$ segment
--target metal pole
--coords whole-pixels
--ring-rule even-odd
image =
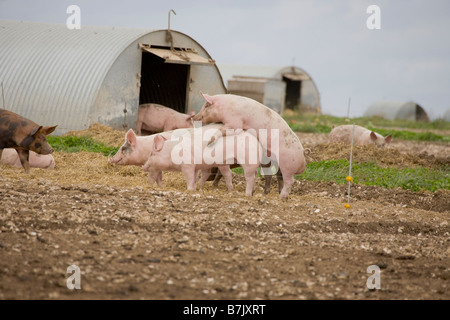
[[[166,41],[171,43],[171,51],[173,51],[174,50],[173,39],[170,28],[170,14],[173,12],[176,16],[176,12],[172,9],[171,9],[168,14],[168,29],[166,35]]]
[[[171,9],[168,14],[168,29],[170,32],[170,13],[173,12],[176,16],[176,12],[172,9]]]
[[[355,124],[353,124],[351,142],[350,160],[349,169],[349,174],[346,180],[347,180],[348,184],[348,193],[346,209],[347,213],[346,220],[347,226],[348,224],[348,218],[350,206],[350,190],[351,184],[353,181],[352,174],[351,176],[352,162],[352,155],[354,139],[354,134]]]

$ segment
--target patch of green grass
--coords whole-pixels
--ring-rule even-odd
[[[332,129],[330,126],[325,125],[318,123],[319,124],[310,123],[306,123],[290,122],[288,123],[290,127],[294,132],[315,133],[330,133]]]
[[[404,189],[409,189],[413,191],[428,190],[433,192],[439,189],[450,189],[449,169],[434,170],[423,168],[406,168],[402,169],[386,168],[380,168],[374,163],[353,163],[352,168],[352,173],[353,179],[356,184],[370,185],[391,188],[400,187]],[[302,179],[316,181],[333,181],[337,183],[346,183],[345,178],[348,176],[349,164],[347,160],[341,159],[339,160],[328,160],[309,163],[304,173],[296,176],[296,179]]]
[[[431,141],[450,142],[450,136],[443,136],[430,132],[418,132],[404,131],[400,131],[384,129],[380,129],[369,127],[368,129],[375,131],[384,136],[390,135],[391,133],[394,139],[406,140],[427,141]]]
[[[408,120],[389,120],[378,117],[364,117],[349,119],[327,115],[318,115],[293,113],[291,114],[282,116],[294,131],[304,132],[325,133],[330,132],[332,127],[341,125],[354,123],[359,126],[377,128],[377,127],[392,128],[399,128],[425,130],[441,130],[450,131],[450,122],[447,122],[441,119],[435,120],[431,122],[419,122]]]
[[[284,116],[284,118],[292,130],[296,132],[313,133],[330,133],[333,127],[336,126],[354,123],[379,133],[384,136],[392,134],[394,139],[404,140],[427,141],[431,141],[450,142],[450,136],[441,135],[430,132],[414,132],[407,130],[397,130],[383,129],[378,127],[388,128],[393,127],[428,130],[450,130],[450,123],[441,120],[437,120],[427,123],[403,120],[398,120],[392,121],[376,117],[366,118],[356,118],[351,120],[327,115],[306,115],[292,114],[294,115]]]
[[[438,119],[430,122],[425,122],[406,120],[390,120],[384,119],[380,117],[363,117],[359,118],[351,119],[357,124],[366,127],[372,126],[375,127],[396,127],[412,129],[429,130],[443,130],[447,131],[450,130],[450,122],[447,122],[442,119]]]
[[[63,151],[69,153],[79,152],[83,151],[92,152],[103,153],[106,157],[116,153],[119,148],[115,147],[111,147],[105,146],[105,144],[94,141],[92,138],[86,137],[82,137],[68,136],[64,137],[58,136],[48,136],[47,139],[50,145],[57,151]]]
[[[244,172],[242,167],[239,167],[232,169],[232,173],[233,172],[240,175],[244,175]]]

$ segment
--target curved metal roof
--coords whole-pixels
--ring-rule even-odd
[[[133,41],[149,31],[148,30],[104,27],[92,27],[84,26],[79,30],[68,30],[65,25],[11,21],[2,20],[0,25],[0,80],[4,83],[5,97],[5,108],[21,114],[26,114],[43,124],[51,124],[63,122],[68,122],[75,117],[87,120],[100,86],[110,67],[123,50]],[[61,113],[56,113],[54,108],[65,106],[64,120],[60,118]]]
[[[4,82],[5,108],[20,114],[32,115],[33,119],[43,124],[51,124],[69,121],[75,117],[87,120],[100,86],[110,67],[123,50],[132,42],[150,31],[139,29],[82,26],[81,30],[68,30],[65,25],[0,20],[0,82]],[[62,106],[65,108],[64,119],[54,109]]]
[[[413,102],[403,102],[383,101],[379,101],[374,103],[368,108],[364,114],[365,117],[376,116],[391,120],[400,119],[410,120],[417,121],[429,121],[429,117],[423,108],[419,105]]]
[[[276,79],[281,79],[285,75],[294,75],[301,76],[301,80],[309,80],[313,81],[311,76],[304,70],[298,67],[292,66],[285,67],[277,66],[257,66],[226,64],[220,64],[219,62],[218,66],[219,68],[225,83],[226,83],[235,76],[243,76],[263,78]]]

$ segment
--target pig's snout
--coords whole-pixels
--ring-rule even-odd
[[[111,164],[115,164],[119,165],[122,160],[122,158],[115,156],[111,158],[110,157],[109,161]]]
[[[44,155],[49,155],[53,153],[54,151],[54,149],[52,148],[41,148],[43,149],[39,150],[32,149],[32,151],[34,151],[39,154]]]

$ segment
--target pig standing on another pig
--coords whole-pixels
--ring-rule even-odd
[[[188,115],[180,113],[170,108],[158,104],[154,104],[144,104],[139,106],[138,113],[137,127],[136,130],[138,135],[142,135],[142,130],[148,131],[154,133],[164,132],[184,128],[192,128],[193,126],[191,119],[195,114],[194,110]]]
[[[18,153],[20,161],[26,173],[29,173],[30,168],[29,159],[29,152],[33,151],[39,154],[47,155],[53,153],[53,150],[46,140],[46,136],[53,132],[57,127],[44,127],[37,124],[32,121],[12,112],[0,108],[0,159],[1,159],[4,148],[14,148]]]
[[[228,190],[232,191],[232,175],[229,164],[239,163],[244,169],[244,175],[247,183],[246,190],[246,195],[250,196],[253,194],[256,180],[256,170],[260,165],[260,161],[262,154],[262,148],[254,135],[244,131],[232,136],[221,137],[216,142],[213,147],[207,147],[208,139],[204,139],[204,137],[212,136],[218,130],[205,130],[205,127],[201,127],[192,130],[183,135],[181,141],[177,140],[167,141],[163,136],[159,135],[155,137],[153,150],[147,162],[142,168],[154,176],[160,171],[180,171],[184,174],[188,190],[195,191],[196,187],[196,179],[198,170],[206,171],[217,166],[225,179]],[[201,188],[206,181],[207,175],[202,174],[202,178],[199,184]]]
[[[54,169],[55,165],[55,161],[52,155],[40,155],[32,151],[30,151],[29,157],[29,161],[30,167],[35,168],[50,169]],[[9,148],[3,150],[3,153],[1,157],[0,162],[2,164],[10,165],[18,168],[22,167],[21,161],[20,161],[18,153],[15,149]]]
[[[360,145],[375,144],[378,146],[384,146],[390,143],[392,139],[392,135],[388,135],[386,138],[377,133],[360,126],[354,125],[354,145]],[[351,143],[353,129],[353,125],[342,125],[332,129],[329,138],[331,142],[338,142]]]
[[[221,94],[213,96],[202,94],[206,102],[199,113],[193,119],[196,121],[201,121],[206,124],[213,122],[221,122],[225,126],[220,130],[220,134],[224,137],[227,133],[227,129],[252,129],[256,130],[257,137],[262,146],[271,160],[277,162],[283,178],[284,184],[280,194],[281,199],[287,198],[294,180],[294,175],[302,173],[306,169],[303,147],[298,137],[290,128],[282,117],[274,111],[258,102],[252,99],[235,95],[227,94]],[[273,146],[271,135],[278,133],[278,140],[275,140]],[[215,141],[219,136],[212,137],[211,142]]]

